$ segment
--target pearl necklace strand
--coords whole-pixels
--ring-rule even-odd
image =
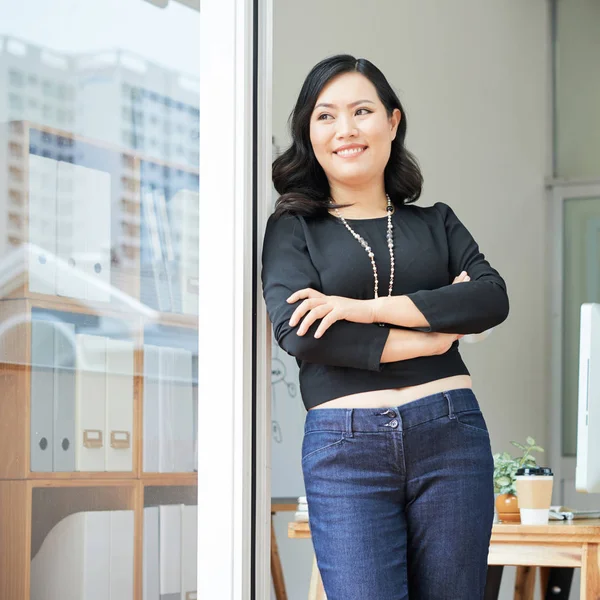
[[[387,211],[387,233],[386,237],[390,255],[391,266],[388,296],[392,295],[393,284],[394,280],[394,265],[393,234],[392,215],[394,211],[394,207],[391,202],[389,195],[386,193],[387,203],[386,209]],[[371,248],[364,238],[355,232],[336,208],[335,211],[337,216],[353,236],[363,247],[367,253],[371,261],[374,275],[374,297],[378,299],[378,274],[373,252]]]

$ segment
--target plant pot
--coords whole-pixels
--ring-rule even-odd
[[[495,502],[499,520],[502,522],[515,523],[521,523],[520,514],[517,496],[512,494],[499,494]]]

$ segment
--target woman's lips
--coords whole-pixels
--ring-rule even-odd
[[[353,158],[362,155],[369,147],[364,147],[362,148],[354,148],[347,150],[342,150],[333,153],[338,156],[345,159],[349,158]]]

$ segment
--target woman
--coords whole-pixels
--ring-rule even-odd
[[[328,600],[474,600],[483,597],[493,516],[493,462],[488,431],[467,370],[458,352],[458,339],[465,334],[480,333],[506,320],[509,308],[505,282],[486,260],[473,238],[449,206],[441,202],[427,208],[411,205],[421,195],[422,177],[416,161],[404,146],[407,122],[403,108],[383,74],[368,60],[341,54],[318,63],[307,76],[291,118],[292,145],[273,163],[273,180],[280,197],[267,225],[263,249],[262,290],[278,344],[298,360],[302,397],[307,411],[302,449],[302,464],[313,544]]]

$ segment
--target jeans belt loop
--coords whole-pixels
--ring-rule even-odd
[[[449,419],[454,419],[456,418],[451,397],[447,392],[443,392],[443,396],[444,396],[448,404],[448,415]]]
[[[345,436],[350,438],[353,437],[353,415],[354,409],[350,408],[349,407],[346,411],[346,421],[345,430],[346,428]]]

